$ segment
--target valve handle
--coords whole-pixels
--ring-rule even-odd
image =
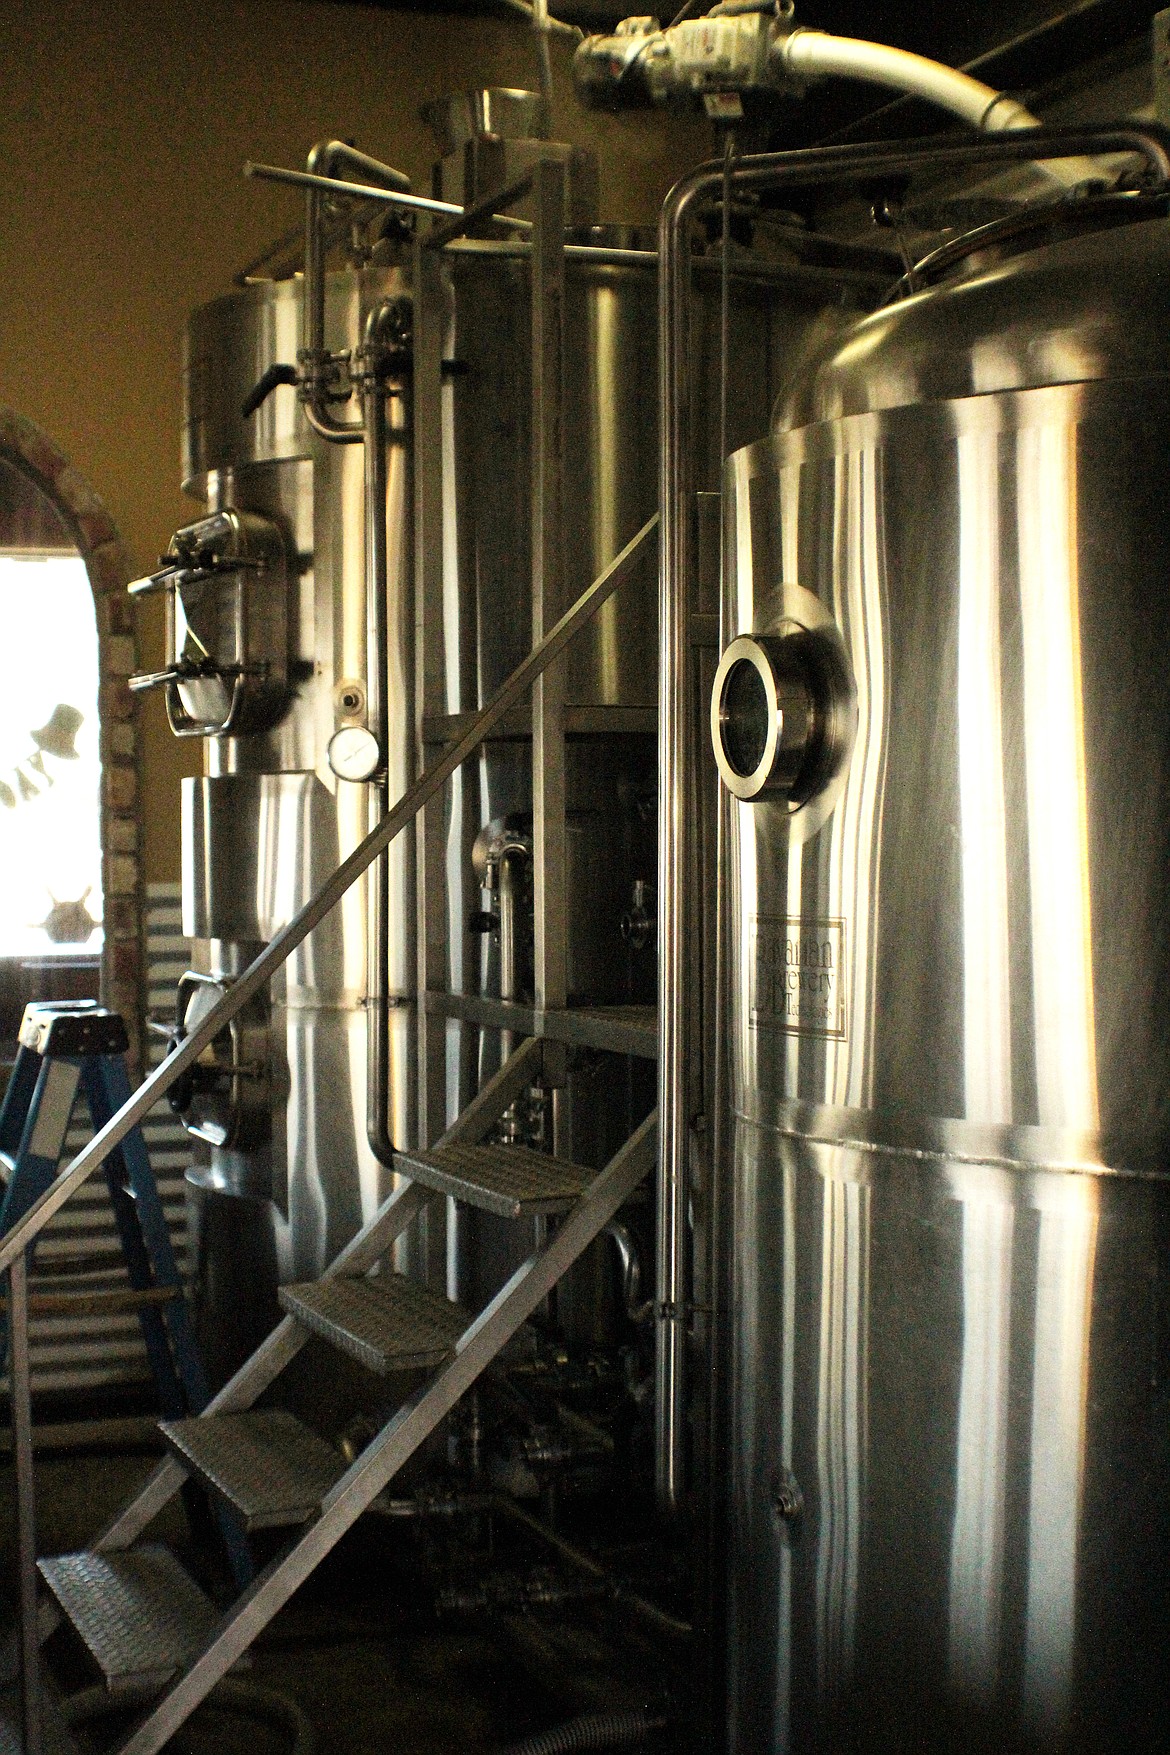
[[[296,386],[298,382],[297,368],[293,365],[278,362],[269,366],[248,394],[241,406],[241,414],[244,419],[250,418],[279,386]]]

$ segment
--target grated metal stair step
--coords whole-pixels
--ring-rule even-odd
[[[524,1147],[457,1143],[428,1150],[397,1151],[395,1165],[410,1177],[467,1204],[509,1218],[563,1213],[573,1206],[596,1173],[571,1163]]]
[[[192,1475],[234,1507],[248,1530],[300,1524],[314,1516],[331,1487],[346,1470],[345,1460],[327,1442],[285,1410],[273,1408],[159,1423],[167,1444]]]
[[[218,1611],[170,1551],[156,1544],[118,1553],[82,1552],[39,1561],[40,1573],[97,1664],[110,1690],[161,1687],[208,1643],[219,1618]]]
[[[281,1306],[304,1326],[380,1374],[409,1369],[435,1370],[453,1354],[455,1344],[471,1320],[467,1313],[440,1295],[400,1275],[386,1272],[373,1278],[336,1278],[280,1288]]]

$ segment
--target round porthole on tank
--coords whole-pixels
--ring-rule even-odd
[[[725,650],[715,675],[711,701],[711,732],[716,761],[723,782],[738,799],[785,802],[803,839],[827,819],[839,794],[856,733],[857,715],[856,687],[839,629],[818,599],[800,587],[783,586],[775,632],[738,636]]]

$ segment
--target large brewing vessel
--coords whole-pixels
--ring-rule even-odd
[[[188,670],[164,684],[176,733],[205,736],[205,774],[184,784],[184,920],[200,965],[179,990],[179,1029],[191,1024],[309,896],[529,649],[532,459],[531,253],[524,234],[457,239],[440,254],[436,286],[443,355],[437,446],[419,464],[412,411],[411,345],[419,317],[411,233],[393,222],[350,263],[323,276],[322,346],[331,360],[358,362],[380,311],[402,366],[387,377],[385,632],[381,669],[371,628],[369,464],[362,443],[330,443],[313,430],[293,373],[308,330],[303,277],[258,277],[193,314],[186,339],[183,480],[208,517],[177,536],[159,585],[172,591],[172,656]],[[531,722],[518,713],[457,776],[441,812],[434,869],[417,885],[414,836],[405,833],[391,847],[385,881],[384,1107],[371,1080],[372,893],[363,879],[177,1097],[201,1144],[195,1168],[205,1335],[219,1376],[273,1321],[278,1281],[316,1276],[387,1193],[392,1146],[415,1143],[426,1106],[432,1138],[464,1106],[513,1039],[480,1001],[532,1002],[533,879]],[[656,509],[657,262],[652,235],[588,224],[591,181],[586,156],[539,137],[539,101],[523,93],[480,93],[442,108],[441,194],[459,201],[549,155],[566,163],[563,482],[565,603],[585,588]],[[656,584],[652,550],[565,657],[568,1003],[648,1007],[654,992]],[[557,1095],[536,1094],[507,1118],[508,1136],[601,1165],[652,1104],[653,1023],[639,1056],[572,1054]],[[766,421],[784,346],[805,331],[838,281],[826,268],[804,269],[795,248],[731,276],[726,320],[741,368],[732,413],[744,435]],[[442,1211],[423,1216],[398,1262],[473,1302],[487,1297],[529,1241],[478,1215],[444,1238]],[[717,407],[722,303],[718,263],[696,265],[695,395],[702,407]],[[433,591],[418,591],[412,508],[420,466],[438,470],[442,513]],[[385,775],[361,766],[375,698],[384,716]],[[418,1036],[429,1015],[439,1089],[420,1088]],[[713,488],[720,457],[707,422],[695,477]],[[251,702],[251,715],[229,720],[223,675]],[[417,1006],[421,920],[426,917],[427,1010]],[[249,539],[251,574],[229,571]],[[223,676],[198,670],[211,649]]]
[[[725,650],[712,699],[713,737],[730,800],[729,901],[733,1200],[728,1619],[730,1745],[737,1755],[834,1750],[1153,1750],[1166,1742],[1170,1534],[1170,1215],[1167,871],[1170,867],[1170,561],[1163,501],[1170,430],[1170,233],[1165,218],[1119,196],[1051,234],[1014,225],[948,251],[936,274],[805,361],[767,438],[731,456],[725,475]]]

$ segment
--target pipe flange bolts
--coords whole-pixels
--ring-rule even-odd
[[[817,598],[799,587],[785,586],[774,632],[740,635],[726,647],[716,673],[711,696],[711,733],[716,762],[724,784],[738,800],[781,800],[793,815],[806,811],[809,833],[824,821],[836,800],[856,734],[857,700],[850,664],[838,628]]]

